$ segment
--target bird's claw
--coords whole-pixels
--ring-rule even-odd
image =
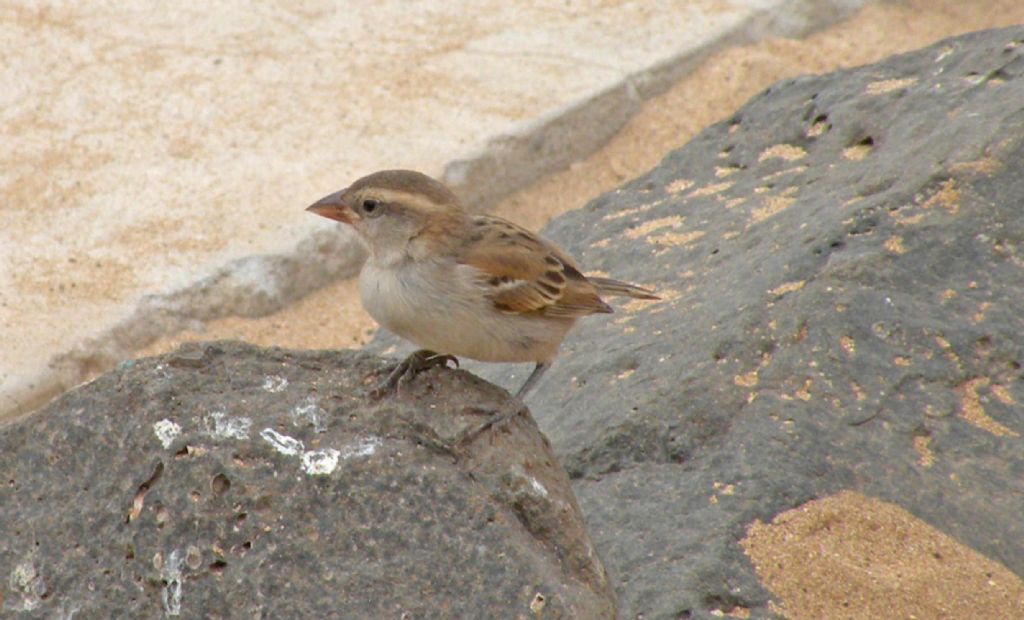
[[[478,407],[467,407],[464,412],[478,415],[488,415],[487,419],[480,424],[462,431],[453,442],[453,445],[460,449],[465,447],[486,431],[504,423],[527,411],[526,405],[520,399],[513,399],[498,409],[489,409]]]
[[[424,371],[437,366],[447,367],[450,361],[455,368],[459,368],[459,361],[455,356],[448,354],[440,354],[426,349],[422,349],[414,352],[397,365],[388,377],[369,390],[368,395],[374,399],[380,399],[396,390],[401,382],[408,377],[414,376]]]
[[[433,354],[424,358],[420,366],[410,370],[417,373],[437,366],[448,367],[449,362],[453,363],[453,368],[458,369],[460,366],[459,360],[454,355],[433,353]]]

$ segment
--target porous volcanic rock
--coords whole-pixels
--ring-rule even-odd
[[[737,544],[750,523],[847,488],[893,503],[1024,576],[1024,317],[1024,28],[973,33],[867,67],[780,82],[664,160],[647,175],[553,223],[547,231],[590,267],[658,287],[668,300],[659,304],[630,304],[620,315],[589,321],[540,388],[530,407],[570,472],[596,542],[618,587],[624,618],[709,618],[738,606],[767,617],[769,599]]]
[[[465,404],[494,408],[508,396],[465,372],[432,370],[403,386],[399,395],[374,402],[362,392],[384,369],[379,359],[362,352],[297,352],[225,342],[187,346],[166,356],[131,362],[67,394],[41,412],[0,429],[0,566],[3,576],[0,609],[27,618],[614,618],[613,591],[589,540],[567,477],[528,414],[453,449],[451,440],[483,420]]]
[[[653,171],[553,222],[544,232],[591,269],[658,288],[665,301],[620,304],[615,315],[585,318],[528,403],[570,474],[599,550],[618,589],[622,618],[714,618],[735,610],[742,617],[775,617],[766,592],[738,543],[751,523],[827,495],[850,489],[897,504],[934,527],[1024,576],[1024,371],[1024,28],[977,32],[865,67],[779,82],[669,156]],[[525,376],[520,368],[466,365],[483,376],[511,388]]]

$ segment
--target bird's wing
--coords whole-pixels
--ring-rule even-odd
[[[525,229],[503,219],[492,216],[474,216],[470,241],[457,258],[458,262],[473,268],[476,275],[477,284],[485,289],[485,294],[499,311],[510,314],[538,313],[548,316],[574,318],[596,313],[609,313],[613,310],[600,299],[597,290],[577,268],[573,261],[553,245]]]

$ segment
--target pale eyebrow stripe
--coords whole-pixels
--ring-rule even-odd
[[[373,191],[373,195],[386,203],[397,203],[427,210],[435,210],[441,206],[423,194],[406,192],[398,190],[384,189],[377,189]]]

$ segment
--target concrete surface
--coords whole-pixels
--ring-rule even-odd
[[[180,1],[155,5],[10,3],[0,9],[0,126],[5,144],[0,159],[0,418],[23,414],[163,334],[222,316],[259,316],[355,270],[361,255],[350,240],[302,212],[304,205],[368,171],[384,167],[413,167],[445,178],[482,209],[510,192],[591,152],[609,138],[646,99],[661,92],[711,50],[769,35],[796,35],[840,18],[864,0],[817,2],[789,0],[681,0],[674,2],[490,2],[281,3],[254,7],[237,1],[200,9]]]

